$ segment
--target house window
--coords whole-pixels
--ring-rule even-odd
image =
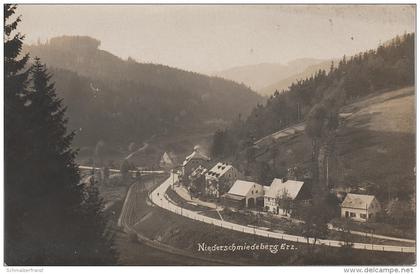
[[[356,217],[356,213],[352,212],[350,212],[350,217]]]
[[[365,219],[366,219],[366,214],[360,214],[360,218]]]
[[[258,193],[258,191],[257,189],[255,193]]]
[[[254,194],[254,191],[251,191],[251,194]]]

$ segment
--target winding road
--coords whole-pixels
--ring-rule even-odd
[[[162,208],[191,219],[203,222],[228,229],[250,234],[271,238],[284,240],[301,243],[305,243],[308,241],[305,237],[276,232],[268,231],[254,227],[250,227],[229,222],[201,215],[197,212],[186,209],[179,206],[170,201],[165,194],[167,189],[174,183],[178,182],[178,176],[172,172],[168,179],[163,182],[163,183],[150,193],[149,198],[154,204]],[[406,246],[384,245],[365,243],[353,243],[352,248],[356,249],[389,252],[416,253],[416,250],[415,246]],[[345,243],[341,241],[325,239],[317,239],[315,244],[334,247],[340,247]],[[309,240],[312,244],[315,240],[311,238]]]
[[[159,259],[161,262],[162,260],[171,262],[167,265],[232,265],[233,263],[229,260],[225,260],[213,258],[206,256],[201,256],[166,244],[153,239],[150,239],[139,233],[133,228],[140,220],[136,219],[135,213],[139,199],[144,199],[143,193],[148,191],[154,186],[146,186],[139,183],[133,183],[130,187],[127,193],[118,221],[118,226],[122,228],[128,235],[136,235],[139,243],[148,247],[154,254],[154,258],[150,258],[153,260]],[[149,264],[148,258],[149,254],[141,254],[141,260],[145,261]],[[150,213],[142,217],[143,218],[147,218]],[[162,263],[156,263],[159,265]],[[237,265],[242,265],[238,263]]]

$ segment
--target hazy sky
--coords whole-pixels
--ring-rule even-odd
[[[19,5],[18,12],[22,15],[21,32],[27,35],[26,43],[34,43],[39,38],[42,42],[51,37],[63,35],[88,35],[101,40],[101,48],[123,58],[130,56],[139,61],[159,63],[194,71],[209,72],[241,65],[264,63],[285,63],[293,59],[307,57],[325,59],[341,57],[375,47],[398,34],[415,31],[415,7],[406,5],[366,5],[360,6],[330,5],[307,6],[275,5],[242,6],[214,5],[207,6],[199,5],[82,5]]]

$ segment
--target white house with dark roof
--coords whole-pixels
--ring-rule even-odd
[[[300,181],[291,180],[287,180],[275,178],[272,182],[270,186],[265,192],[264,197],[264,206],[267,211],[276,214],[284,214],[286,213],[284,209],[280,208],[278,201],[278,199],[286,196],[292,201],[306,198],[303,190],[304,182]]]
[[[380,204],[376,198],[372,195],[368,195],[348,193],[341,205],[341,218],[349,218],[356,221],[360,221],[365,222],[369,220],[374,218],[381,210]]]
[[[191,154],[187,156],[182,165],[182,172],[183,176],[188,177],[191,173],[194,170],[201,165],[201,166],[206,167],[208,162],[210,159],[209,157],[205,155],[199,150],[199,146],[194,146],[194,150]]]
[[[207,195],[215,197],[219,197],[221,195],[225,194],[231,188],[233,184],[241,175],[239,171],[234,167],[231,164],[219,162],[214,166],[205,174],[206,184],[206,191]]]
[[[235,182],[228,192],[223,196],[225,203],[231,200],[236,202],[240,201],[244,207],[255,207],[258,200],[264,196],[264,190],[263,186],[257,183],[248,181],[240,180],[236,180]]]

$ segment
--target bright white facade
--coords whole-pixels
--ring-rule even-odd
[[[236,180],[235,182],[229,191],[228,194],[244,197],[245,199],[245,206],[248,207],[253,207],[257,204],[257,199],[263,197],[264,195],[264,190],[263,186],[254,182],[247,181],[241,180]]]
[[[206,190],[207,194],[211,196],[218,197],[222,195],[228,191],[232,186],[236,180],[240,177],[240,172],[236,168],[231,165],[227,163],[223,163],[219,162],[205,174],[206,184]]]
[[[285,181],[282,179],[275,178],[270,186],[266,190],[264,196],[264,206],[268,212],[275,214],[286,214],[285,210],[279,207],[278,199],[285,195],[292,200],[295,200],[299,194],[305,182],[300,181],[290,180]]]
[[[358,221],[365,222],[376,217],[377,214],[381,211],[381,207],[377,199],[372,195],[368,195],[348,193],[346,197],[341,205],[341,218],[349,218],[353,220]]]

